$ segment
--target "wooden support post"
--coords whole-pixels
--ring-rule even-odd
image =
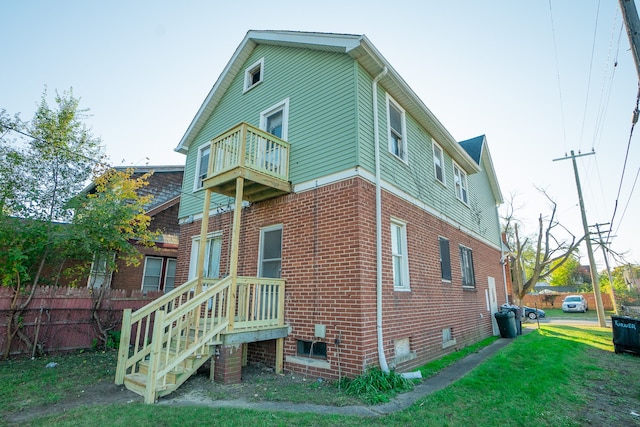
[[[280,375],[283,371],[284,347],[284,338],[279,338],[277,339],[276,340],[276,352],[275,373]]]
[[[238,263],[239,243],[241,224],[241,220],[243,196],[244,178],[239,176],[236,180],[236,193],[233,220],[233,226],[231,243],[230,266],[230,272],[231,282],[230,291],[229,322],[228,330],[233,331],[234,323],[236,309],[237,289],[237,277]]]
[[[155,402],[157,385],[157,372],[159,368],[160,354],[162,347],[163,341],[164,325],[163,327],[165,313],[161,310],[157,310],[155,313],[152,343],[152,348],[150,356],[144,399],[145,403],[150,404]]]
[[[211,198],[211,190],[205,189],[201,228],[200,237],[200,241],[198,255],[196,272],[198,281],[197,283],[196,294],[199,294],[202,290],[202,285],[204,273],[204,267],[208,230],[208,226]]]
[[[124,384],[124,378],[126,374],[126,363],[128,358],[129,346],[131,335],[131,317],[132,309],[124,309],[121,327],[121,332],[118,357],[115,380],[115,384],[120,385]]]

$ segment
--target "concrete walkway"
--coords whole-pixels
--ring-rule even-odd
[[[174,398],[168,397],[159,401],[157,405],[196,405],[214,408],[239,408],[270,411],[301,412],[315,412],[325,414],[331,414],[373,417],[388,414],[405,409],[413,404],[418,400],[428,395],[444,388],[461,378],[489,357],[512,342],[513,339],[500,338],[490,345],[468,356],[443,370],[414,387],[412,391],[400,394],[390,402],[374,406],[349,406],[341,407],[307,404],[300,404],[277,402],[249,402],[245,400],[212,400],[198,393],[188,393]]]

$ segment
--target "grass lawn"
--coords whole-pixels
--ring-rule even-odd
[[[640,395],[640,357],[628,354],[614,355],[610,329],[595,327],[557,326],[546,324],[518,338],[460,380],[445,389],[422,398],[408,409],[383,417],[363,418],[359,417],[228,408],[220,409],[192,406],[147,405],[135,403],[112,405],[94,405],[31,420],[19,425],[50,426],[102,425],[107,426],[196,426],[213,425],[236,426],[408,426],[539,426],[640,425]],[[95,367],[87,355],[74,355],[74,368],[46,371],[41,360],[0,362],[0,410],[4,414],[54,402],[78,392],[84,381],[112,381],[114,365]],[[314,403],[313,389],[308,389],[308,403]],[[437,366],[422,371],[437,371],[441,367]]]

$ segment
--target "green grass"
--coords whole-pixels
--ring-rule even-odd
[[[443,426],[539,426],[637,425],[640,420],[629,413],[640,408],[640,357],[613,354],[610,329],[589,327],[556,326],[547,324],[518,338],[457,382],[442,390],[419,400],[408,409],[381,417],[360,417],[241,409],[132,404],[103,406],[95,405],[32,420],[26,425],[43,426],[107,425],[128,427],[141,425],[180,426],[224,425],[229,426],[290,426],[404,426],[408,425]],[[15,379],[7,389],[4,385],[15,367],[30,370],[23,362],[8,362],[14,366],[7,369],[1,361],[0,378],[4,390],[0,398],[4,405],[2,410],[20,407],[26,410],[36,400],[43,401],[39,394],[49,394],[41,384],[51,385],[56,380],[33,373],[28,373],[31,385],[15,385]],[[103,375],[105,371],[91,373],[87,365],[87,371],[78,370],[78,375]],[[16,399],[24,399],[31,393],[32,403],[15,404]],[[13,397],[11,389],[20,389],[20,394]],[[315,403],[310,392],[307,403]],[[57,379],[72,373],[68,371]]]
[[[98,352],[88,351],[64,355],[57,355],[41,358],[0,361],[0,413],[20,411],[33,406],[53,404],[76,393],[81,393],[84,386],[102,381],[112,382],[115,374],[117,355],[115,351]],[[55,368],[46,368],[48,363],[56,363]]]

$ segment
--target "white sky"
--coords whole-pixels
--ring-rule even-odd
[[[535,187],[544,188],[558,203],[558,220],[577,236],[583,233],[571,160],[551,162],[571,150],[587,152],[594,148],[597,154],[577,159],[589,224],[611,222],[616,199],[619,203],[613,223],[613,251],[627,253],[627,261],[639,262],[640,187],[630,193],[640,168],[638,137],[633,136],[619,198],[618,193],[639,83],[617,1],[414,0],[378,1],[186,1],[5,1],[0,1],[0,39],[2,44],[0,72],[0,107],[30,121],[46,85],[52,102],[53,92],[72,89],[84,108],[90,108],[93,133],[101,137],[113,165],[184,164],[184,156],[173,152],[204,99],[248,30],[291,30],[365,34],[458,141],[486,134],[504,198],[516,193],[517,215],[525,220],[526,232],[535,232],[537,215],[551,212]],[[603,265],[599,248],[595,258]]]

